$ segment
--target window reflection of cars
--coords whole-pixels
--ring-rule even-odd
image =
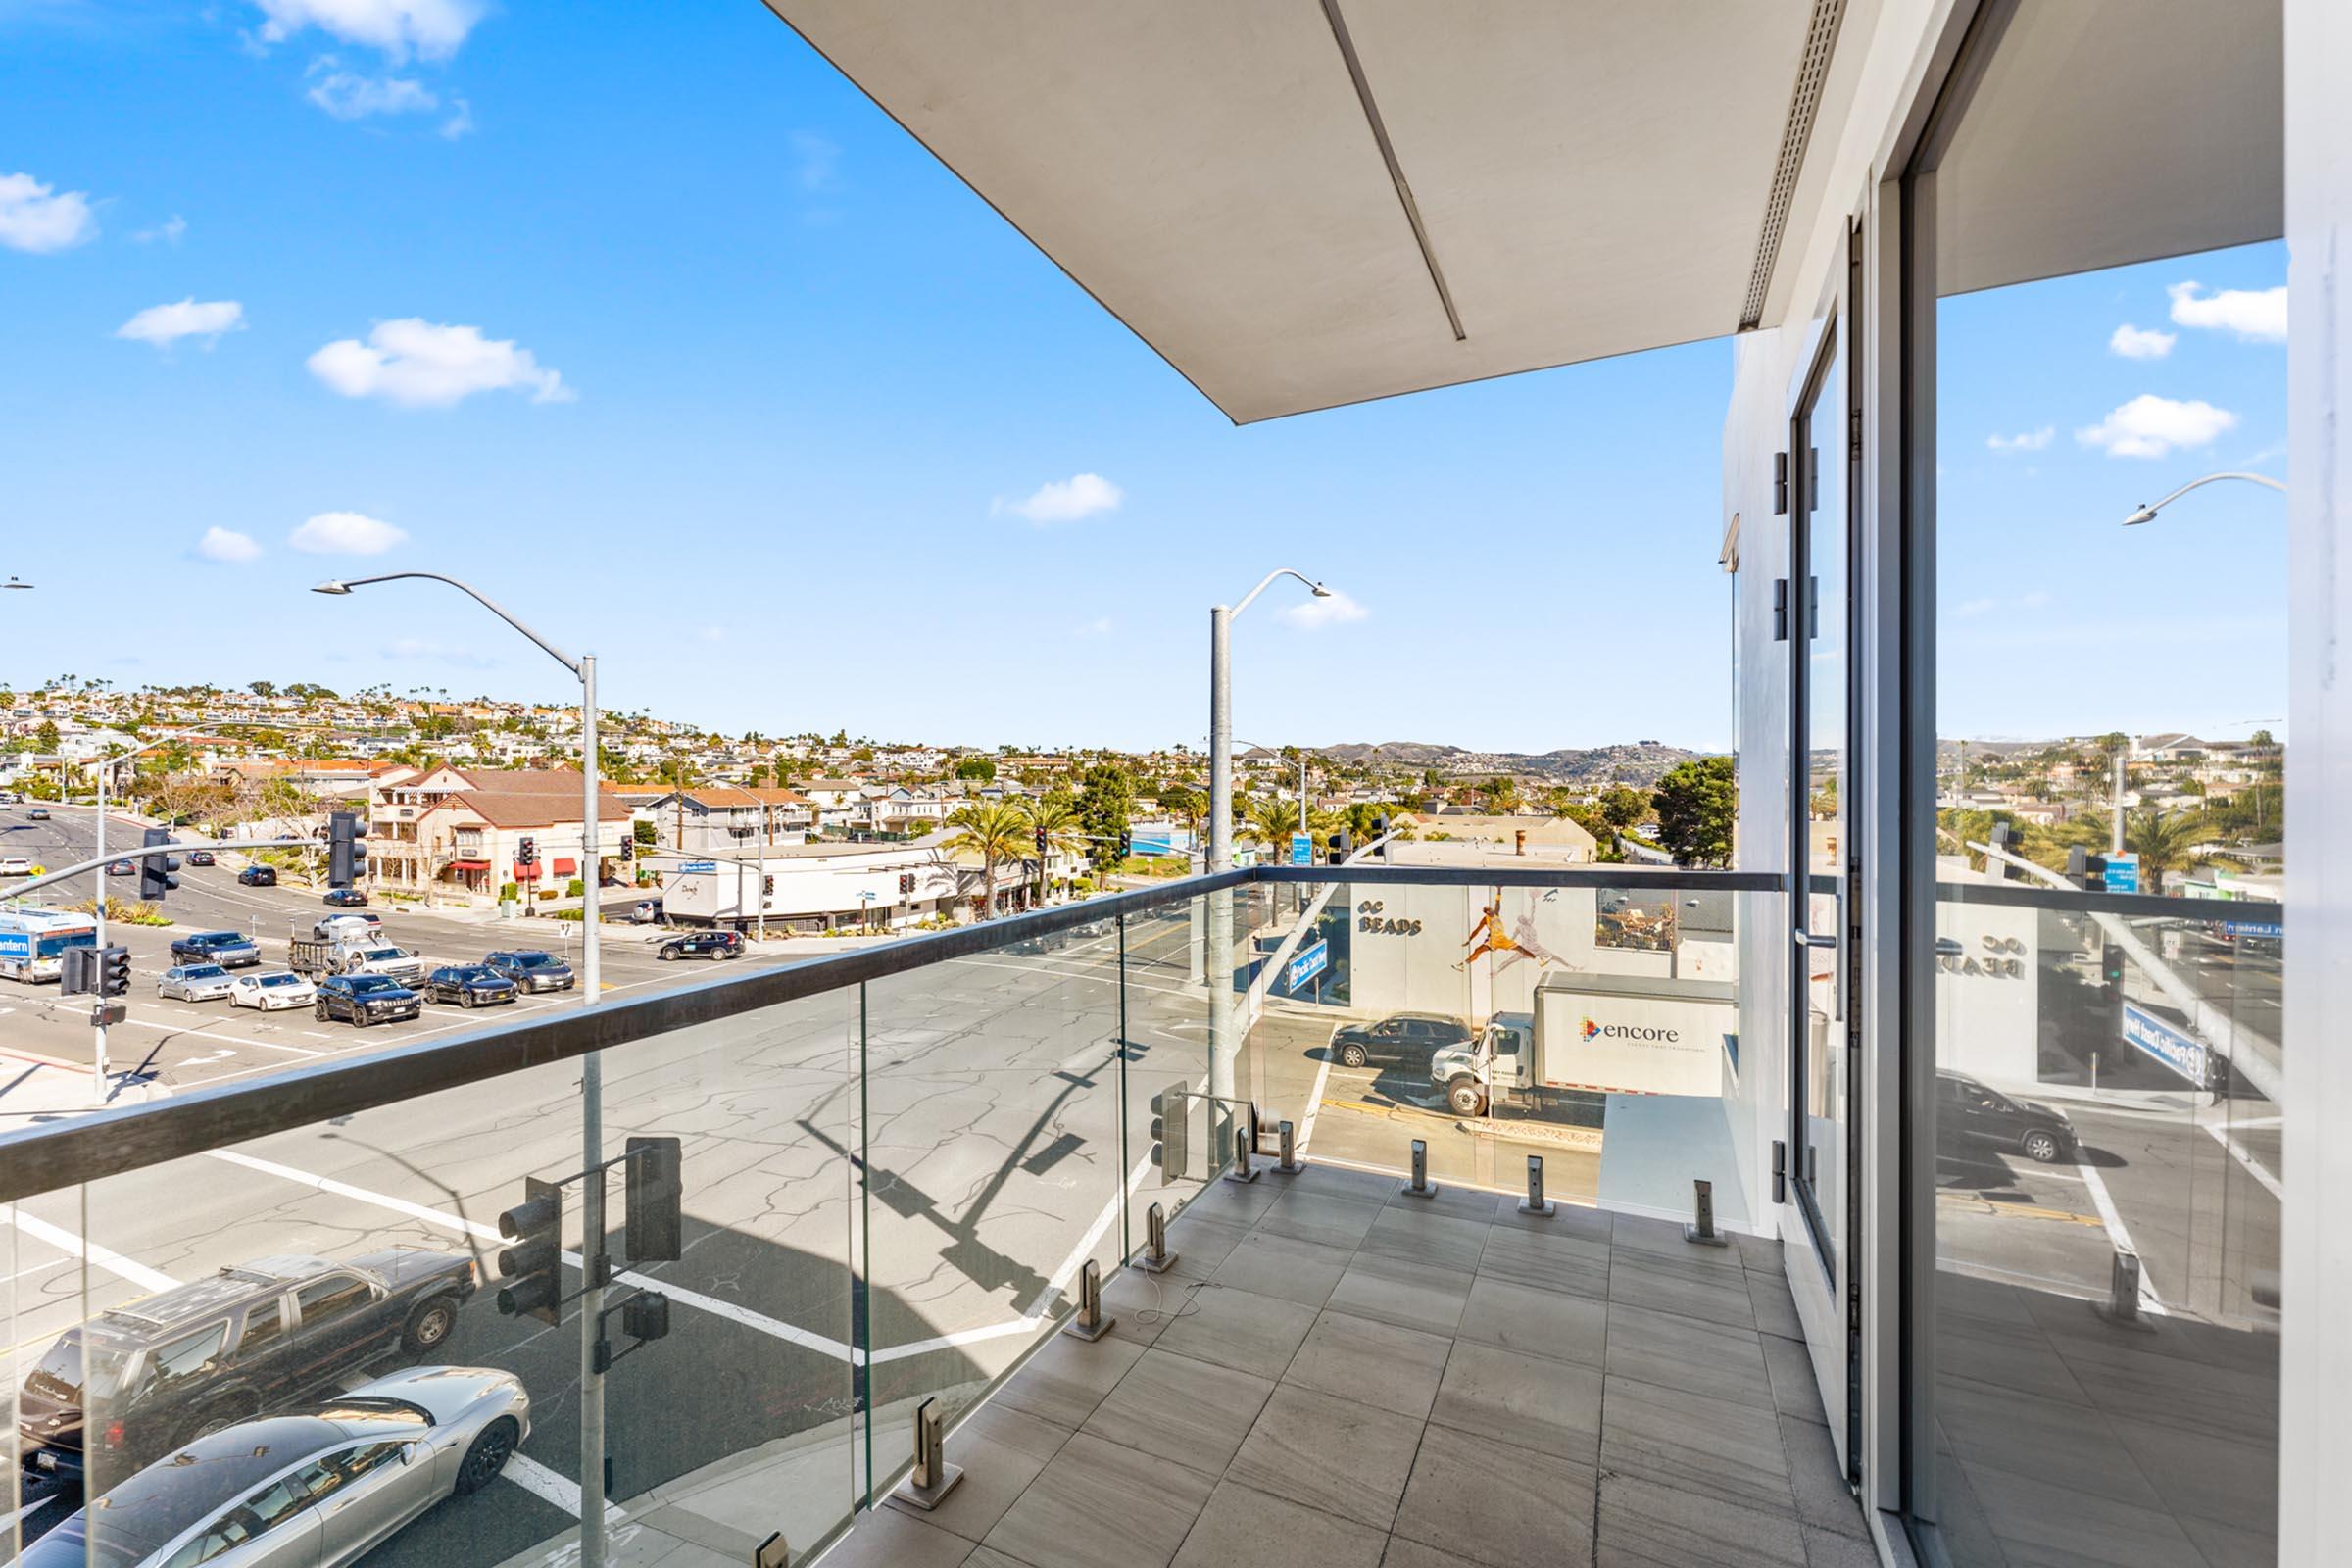
[[[2040,1163],[2053,1163],[2076,1154],[2080,1144],[2070,1118],[2061,1110],[2035,1102],[2016,1100],[1965,1074],[1940,1070],[1937,1075],[1938,1131],[1946,1146],[1969,1142],[2016,1151]]]
[[[114,1568],[323,1568],[351,1563],[444,1499],[478,1492],[500,1473],[529,1430],[529,1396],[513,1373],[487,1368],[429,1366],[383,1377],[307,1410],[233,1424],[194,1440],[105,1492],[95,1503],[105,1522],[93,1543],[87,1507],[60,1523],[18,1559],[24,1568],[80,1568],[86,1561]]]
[[[22,1467],[29,1474],[74,1479],[85,1469],[85,1415],[94,1400],[107,1419],[95,1435],[101,1487],[180,1443],[308,1396],[398,1349],[419,1356],[442,1345],[457,1325],[460,1304],[476,1290],[475,1268],[468,1255],[399,1247],[338,1263],[305,1255],[267,1256],[106,1310],[56,1339],[22,1385],[17,1403]]]

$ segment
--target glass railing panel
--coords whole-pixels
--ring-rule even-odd
[[[1122,1077],[1122,1116],[1138,1181],[1130,1196],[1124,1237],[1130,1256],[1146,1248],[1149,1212],[1154,1203],[1172,1221],[1215,1177],[1220,1153],[1210,1134],[1215,1123],[1207,1097],[1210,1068],[1209,1010],[1212,991],[1205,961],[1206,900],[1192,899],[1126,915],[1122,922],[1122,979],[1125,1051]]]
[[[1121,1114],[1120,940],[1115,915],[1054,934],[1011,938],[1004,945],[866,984],[864,990],[864,1169],[874,1481],[878,1494],[911,1462],[913,1419],[924,1401],[936,1398],[950,1422],[1074,1311],[1086,1263],[1111,1273],[1123,1257],[1128,1186],[1149,1152],[1128,1149]]]
[[[810,1547],[847,1523],[857,1498],[852,1265],[854,1111],[851,994],[835,992],[116,1175],[24,1204],[86,1251],[94,1314],[67,1301],[19,1326],[78,1370],[74,1378],[21,1380],[23,1412],[54,1423],[57,1452],[88,1469],[76,1522],[51,1519],[67,1557],[74,1531],[95,1537],[90,1561],[145,1560],[184,1526],[237,1539],[284,1530],[291,1561],[453,1564],[582,1560],[583,1478],[606,1474],[602,1560],[651,1562],[691,1544],[743,1560],[771,1532]],[[607,1170],[602,1335],[583,1260],[594,1256],[585,1170],[595,1153]],[[526,1210],[554,1191],[544,1224]]]

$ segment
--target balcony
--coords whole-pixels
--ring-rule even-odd
[[[45,1467],[82,1454],[42,1435],[59,1384],[88,1383],[93,1496],[184,1450],[199,1429],[261,1420],[419,1364],[490,1367],[529,1393],[530,1432],[495,1482],[424,1511],[370,1562],[518,1564],[599,1550],[605,1562],[739,1563],[780,1532],[795,1563],[1210,1564],[1278,1539],[1311,1563],[1648,1561],[1840,1565],[1874,1561],[1790,1280],[1819,1256],[1764,1235],[1755,1121],[1781,1103],[1740,961],[1786,920],[1777,875],[1528,866],[1266,869],[1193,880],[186,1094],[0,1139],[13,1241],[7,1312],[24,1359],[13,1519],[38,1539],[80,1504]],[[1947,1158],[1942,1423],[1973,1527],[2013,1545],[2062,1542],[2082,1501],[2034,1477],[2064,1476],[2116,1502],[2105,1528],[2247,1529],[2268,1505],[2263,1456],[2276,1403],[2270,1239],[2194,1181],[2165,1191],[2163,1148],[2196,1173],[2261,1170],[2265,1117],[2180,1094],[2152,1069],[2109,1060],[2099,1089],[2059,1083],[2091,996],[2083,944],[2118,909],[2159,950],[2249,1002],[2275,981],[2274,958],[2163,902],[1959,879],[1943,887],[1949,942],[1996,958],[1944,971],[1958,1011],[2000,985],[2036,991],[2008,1033],[1980,1032],[1980,1078],[2011,1084],[2020,1049],[2043,1094],[2072,1094],[2085,1169],[2129,1147],[2111,1202],[2138,1230],[2158,1331],[2111,1318],[2109,1237],[2009,1142]],[[558,1324],[500,1310],[502,1219],[539,1181],[563,1184]],[[306,1335],[331,1319],[318,1276],[359,1280],[368,1297],[300,1379],[250,1380],[256,1261]],[[2207,1484],[2127,1503],[2185,1413],[2169,1381],[2194,1366],[2197,1407],[2244,1440]],[[643,1138],[679,1140],[679,1247],[658,1242],[660,1200],[612,1166],[599,1221],[582,1172]],[[966,1480],[930,1512],[897,1496],[927,1403]],[[77,1334],[191,1367],[176,1377],[75,1378]],[[581,1539],[581,1477],[610,1465],[601,1547]],[[1706,1181],[1725,1246],[1686,1240],[1696,1181]],[[2128,969],[2119,1000],[2164,1018],[2164,980]],[[665,1298],[668,1334],[639,1342],[631,1298]],[[1108,1332],[1069,1334],[1093,1269]],[[612,1268],[601,1303],[581,1296],[600,1228]],[[1228,962],[1205,949],[1217,900],[1234,910]],[[426,1344],[416,1325],[438,1288],[455,1311]],[[1168,1268],[1147,1271],[1154,1207],[1167,1222]],[[610,1371],[582,1378],[600,1304]],[[1554,1213],[1521,1211],[1533,1156]],[[1838,1174],[1814,1170],[1815,1201],[1838,1209]],[[135,1304],[198,1281],[194,1306]],[[1836,1095],[1818,1124],[1836,1164]],[[1417,1156],[1434,1192],[1403,1192]]]

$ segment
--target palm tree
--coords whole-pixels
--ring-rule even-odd
[[[966,849],[981,855],[984,868],[984,891],[979,902],[983,919],[994,913],[996,868],[1002,860],[1018,858],[1024,848],[1032,844],[1034,827],[1029,813],[1010,802],[977,802],[960,808],[947,819],[954,832],[945,843],[950,850]]]
[[[2200,817],[2188,812],[2163,812],[2151,808],[2132,812],[2126,822],[2126,844],[2138,855],[2140,868],[2149,892],[2162,893],[2165,873],[2174,869],[2187,869],[2202,858],[2195,851],[2208,830]]]
[[[1297,804],[1269,795],[1251,799],[1245,805],[1242,814],[1244,825],[1249,833],[1266,847],[1270,853],[1286,850],[1293,834],[1300,830]]]
[[[1056,852],[1075,857],[1083,855],[1088,847],[1088,841],[1073,802],[1066,796],[1056,794],[1026,802],[1026,814],[1029,830],[1028,846],[1034,853],[1038,829],[1044,830],[1047,858]],[[1040,870],[1041,904],[1045,875],[1045,864],[1041,859]]]

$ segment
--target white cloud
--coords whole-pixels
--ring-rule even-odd
[[[2191,281],[2170,286],[2171,319],[2178,325],[2230,330],[2243,340],[2283,343],[2287,338],[2288,313],[2287,290],[2284,285],[2259,291],[2228,290],[2207,294],[2201,284]]]
[[[1081,638],[1107,636],[1113,629],[1113,622],[1108,616],[1095,618],[1080,624],[1073,629],[1072,635]]]
[[[794,131],[786,138],[796,158],[796,176],[804,189],[813,191],[823,189],[832,183],[842,149],[827,138],[808,131]]]
[[[2125,322],[2116,328],[2109,341],[2110,351],[2120,357],[2138,360],[2165,358],[2177,343],[2177,334],[2155,329],[2143,329]]]
[[[256,560],[263,552],[256,541],[244,533],[216,526],[207,527],[195,548],[197,554],[207,560],[223,564],[241,564]]]
[[[1012,503],[1000,499],[991,505],[992,514],[1007,512],[1040,525],[1080,520],[1100,513],[1118,509],[1124,498],[1120,487],[1096,473],[1084,472],[1065,480],[1046,483],[1028,497]]]
[[[401,527],[359,514],[340,511],[320,514],[310,517],[289,535],[288,544],[298,551],[314,554],[381,555],[405,542],[409,536]]]
[[[397,639],[380,650],[384,658],[402,660],[428,660],[459,666],[476,668],[493,668],[496,661],[471,649],[442,643],[431,639],[406,637]]]
[[[265,43],[280,42],[312,26],[341,41],[375,48],[394,61],[405,60],[412,52],[427,59],[446,59],[456,52],[484,12],[477,0],[255,0],[266,19],[258,36]]]
[[[154,228],[134,232],[131,237],[136,243],[147,244],[160,240],[174,246],[179,243],[188,226],[183,217],[176,215]]]
[[[2205,446],[2238,422],[2237,415],[2200,400],[2181,401],[2144,393],[2114,410],[2100,424],[2078,429],[2076,438],[2084,445],[2102,449],[2111,457],[2163,458],[2175,449]]]
[[[1312,598],[1286,608],[1282,612],[1282,617],[1292,625],[1312,630],[1335,624],[1362,620],[1369,614],[1368,610],[1346,593],[1332,589],[1327,596]]]
[[[487,340],[476,326],[435,324],[414,318],[378,322],[365,344],[353,338],[330,342],[306,362],[313,374],[333,391],[350,398],[377,396],[404,408],[448,407],[474,393],[502,389],[530,390],[532,402],[570,402],[574,395],[555,370],[540,367],[531,353],[510,340]]]
[[[1998,608],[1998,601],[1988,598],[1980,598],[1963,602],[1954,608],[1953,615],[1958,618],[1971,618],[1987,613]]]
[[[474,127],[469,102],[464,98],[453,99],[454,113],[439,126],[439,133],[443,138],[455,141],[471,132]]]
[[[65,250],[94,237],[98,228],[86,192],[58,192],[27,173],[0,174],[0,245],[37,255]]]
[[[2021,451],[2039,451],[2049,446],[2055,435],[2054,426],[2045,426],[2035,430],[2005,436],[1996,433],[1987,437],[1987,446],[1995,452]]]
[[[115,331],[118,338],[151,343],[161,348],[168,348],[187,337],[203,338],[208,348],[224,333],[245,327],[240,301],[195,302],[192,297],[181,301],[143,308]]]
[[[724,628],[716,625],[705,625],[698,629],[697,636],[700,641],[707,644],[713,644],[723,641],[726,635]]]
[[[433,112],[441,106],[438,97],[417,79],[391,76],[371,77],[346,70],[328,70],[307,91],[308,100],[334,118],[349,121],[376,116]],[[318,64],[332,66],[330,56]]]

